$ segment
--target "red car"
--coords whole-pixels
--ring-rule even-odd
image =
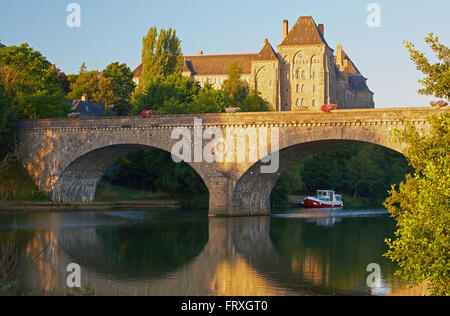
[[[144,118],[149,118],[156,115],[156,112],[153,110],[143,110],[141,113],[141,117]]]

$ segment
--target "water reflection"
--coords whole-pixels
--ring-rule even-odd
[[[253,295],[275,295],[388,294],[403,286],[392,281],[393,266],[380,256],[385,252],[384,238],[391,236],[394,230],[393,222],[385,215],[334,214],[330,216],[308,216],[300,212],[276,215],[272,217],[238,218],[207,218],[203,212],[122,212],[40,213],[0,214],[0,228],[4,233],[16,222],[22,252],[36,261],[27,274],[27,294],[52,294],[63,295],[69,292],[66,286],[66,268],[69,263],[78,263],[82,268],[82,284],[90,286],[97,295]],[[383,274],[383,288],[373,292],[366,286],[367,266],[371,262],[380,263]],[[3,235],[0,231],[0,242]]]

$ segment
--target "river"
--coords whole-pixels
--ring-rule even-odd
[[[24,295],[65,295],[71,292],[67,285],[66,280],[70,274],[66,269],[71,262],[81,266],[81,288],[89,288],[97,295],[178,295],[182,296],[213,295],[239,296],[318,295],[392,295],[423,294],[417,290],[408,290],[406,285],[393,277],[395,266],[381,255],[387,250],[383,239],[393,237],[395,223],[384,210],[333,211],[313,210],[291,210],[275,212],[272,217],[235,218],[208,218],[207,211],[163,211],[83,212],[0,212],[0,240],[3,244],[10,232],[16,228],[17,246],[23,256],[32,259],[24,275]],[[381,279],[376,286],[369,287],[367,281],[371,273],[366,267],[374,263],[379,266]]]

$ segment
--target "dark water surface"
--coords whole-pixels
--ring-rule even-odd
[[[25,281],[25,294],[36,295],[65,295],[70,292],[66,284],[68,264],[75,263],[81,266],[82,287],[89,286],[96,295],[225,295],[229,296],[252,295],[391,295],[417,294],[408,292],[406,285],[397,281],[393,276],[395,267],[381,255],[387,250],[383,239],[393,237],[395,223],[384,210],[342,211],[312,210],[291,210],[278,212],[271,217],[239,218],[208,218],[206,211],[179,211],[76,212],[33,212],[0,213],[0,242],[4,242],[13,228],[17,228],[17,244],[23,255],[33,259],[33,263],[27,270]],[[380,264],[382,282],[377,288],[369,288],[366,281],[370,273],[365,270],[370,263]]]

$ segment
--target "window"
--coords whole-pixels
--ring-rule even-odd
[[[306,79],[306,73],[303,69],[302,73],[302,77],[301,75],[302,79]]]
[[[312,106],[315,107],[316,105],[316,101],[314,98],[312,101]]]

